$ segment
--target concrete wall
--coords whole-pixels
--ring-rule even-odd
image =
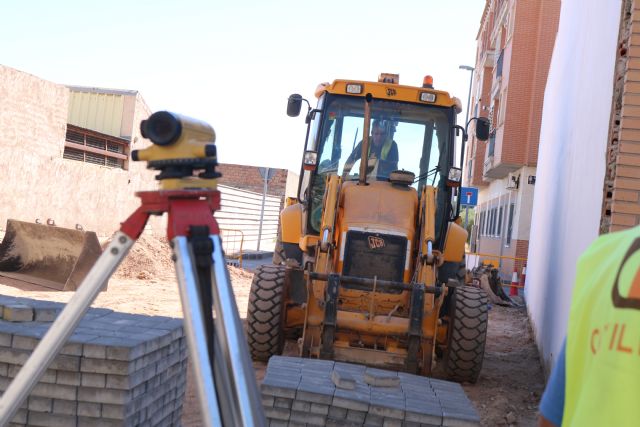
[[[103,236],[111,235],[139,204],[133,193],[141,189],[155,189],[156,185],[151,172],[142,164],[130,161],[129,170],[105,167],[62,158],[64,145],[69,102],[69,91],[65,86],[53,83],[14,69],[0,65],[0,169],[0,179],[4,187],[0,194],[0,226],[3,230],[7,219],[12,218],[27,221],[53,219],[58,226],[73,228],[78,224]],[[138,94],[136,102],[132,148],[137,149],[147,145],[138,133],[139,121],[149,115],[149,109]]]
[[[560,22],[545,93],[530,239],[529,259],[525,292],[530,316],[543,363],[548,370],[554,362],[565,334],[577,258],[598,235],[600,225],[607,142],[611,112],[614,69],[621,11],[621,0],[563,0],[561,7]]]

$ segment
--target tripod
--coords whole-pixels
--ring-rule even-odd
[[[211,127],[201,122],[166,112],[158,112],[142,123],[143,136],[148,137],[157,145],[131,154],[134,161],[149,156],[149,167],[164,171],[157,177],[168,189],[135,193],[141,200],[141,205],[122,225],[84,280],[0,399],[0,425],[8,424],[73,332],[93,301],[141,234],[150,216],[168,213],[167,236],[171,245],[185,322],[184,327],[203,420],[206,426],[260,426],[266,424],[255,377],[225,262],[217,223],[212,213],[220,207],[220,194],[215,188],[215,151],[208,144],[202,151],[204,158],[165,158],[176,152],[165,146],[173,144],[192,144],[201,137],[212,143],[215,138]],[[194,169],[205,169],[197,178],[192,176]],[[174,135],[170,143],[162,143]]]

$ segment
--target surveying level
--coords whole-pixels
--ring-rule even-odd
[[[8,424],[73,332],[83,316],[142,232],[150,215],[168,214],[167,236],[171,246],[185,321],[184,325],[204,426],[261,426],[266,424],[255,377],[222,250],[218,225],[212,213],[220,207],[220,194],[216,189],[216,167],[215,131],[206,123],[162,110],[141,123],[141,134],[155,143],[147,149],[132,151],[132,159],[146,161],[148,168],[158,170],[161,190],[137,192],[142,204],[122,225],[75,293],[12,382],[0,400],[0,425]]]

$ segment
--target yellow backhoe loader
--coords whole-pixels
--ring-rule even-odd
[[[464,285],[464,253],[467,233],[456,221],[459,213],[462,164],[454,166],[456,135],[462,133],[461,153],[467,138],[466,128],[455,124],[462,104],[446,92],[434,89],[429,75],[420,86],[399,85],[397,74],[381,74],[377,82],[342,80],[321,84],[315,92],[318,102],[315,109],[297,93],[289,97],[287,115],[298,116],[304,100],[308,103],[307,130],[297,201],[281,212],[280,242],[283,252],[279,264],[258,266],[251,288],[247,317],[249,346],[254,359],[264,360],[281,353],[285,337],[297,337],[300,355],[362,364],[430,376],[437,362],[441,360],[447,379],[476,382],[482,366],[487,325],[487,298],[481,289]],[[490,122],[483,118],[473,118],[477,139],[487,140]]]

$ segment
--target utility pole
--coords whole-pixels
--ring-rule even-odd
[[[261,208],[258,234],[256,251],[260,251],[260,246],[262,234],[263,223],[265,204],[268,188],[268,183],[269,181],[275,173],[275,169],[267,168],[259,168],[259,172],[263,180],[263,194]]]

